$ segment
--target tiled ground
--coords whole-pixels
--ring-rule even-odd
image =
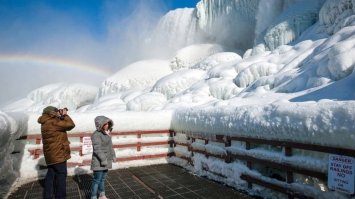
[[[158,165],[125,169],[115,170],[109,171],[108,177],[106,183],[106,194],[109,199],[147,199],[151,198],[178,199],[186,198],[191,199],[199,198],[210,199],[226,198],[241,199],[251,199],[252,197],[239,193],[233,189],[211,181],[192,175],[182,168],[169,164],[164,165]],[[71,176],[67,178],[67,199],[86,199],[90,198],[90,188],[92,179],[91,175],[78,175],[76,176]],[[9,199],[42,199],[43,181],[35,181],[22,186],[15,192],[9,196]]]

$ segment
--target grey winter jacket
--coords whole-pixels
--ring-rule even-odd
[[[111,136],[106,134],[102,129],[103,125],[107,123],[109,123],[109,127],[110,131],[112,130],[113,122],[112,120],[104,116],[98,116],[95,118],[95,122],[96,130],[91,137],[93,148],[92,160],[91,165],[91,170],[97,171],[100,170],[104,170],[111,169],[112,167],[112,163],[115,159],[116,157],[115,152],[112,146],[112,141]]]

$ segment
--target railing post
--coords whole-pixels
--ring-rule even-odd
[[[141,141],[137,142],[137,150],[138,152],[141,151],[141,142],[139,142]],[[141,134],[142,133],[138,132],[137,137],[139,140],[141,138]]]
[[[40,151],[42,150],[38,149],[35,149],[34,154],[34,159],[38,159],[40,155]]]
[[[40,137],[35,139],[36,140],[35,143],[37,144],[41,144],[41,138]]]
[[[286,174],[286,182],[288,183],[292,183],[294,182],[293,173],[292,171],[287,171]],[[292,148],[290,147],[286,147],[288,146],[284,147],[284,154],[287,158],[288,157],[292,156]],[[292,194],[288,194],[288,198],[291,199],[295,198],[294,197]]]
[[[250,150],[251,149],[251,145],[250,142],[245,142],[246,144],[246,150]],[[251,171],[252,167],[252,162],[251,161],[247,161],[247,166]],[[252,189],[252,183],[248,182],[248,188],[251,189]]]
[[[80,136],[80,142],[83,147],[83,136]],[[82,156],[83,156],[83,151],[81,150],[83,149],[79,150],[79,155]]]
[[[230,147],[231,145],[231,137],[230,136],[226,136],[225,143],[225,147]]]
[[[191,155],[193,158],[194,154],[194,153],[192,149],[192,145],[191,147],[192,143],[196,142],[195,141],[195,138],[191,138],[191,144],[189,145],[190,147]]]
[[[226,136],[225,143],[225,147],[230,147],[231,145],[231,140],[230,136]],[[225,162],[227,163],[231,163],[231,153],[228,151],[227,150],[227,154],[225,158]]]
[[[209,142],[209,141],[207,138],[206,140],[204,140],[206,146]],[[206,150],[205,152],[205,157],[208,158],[209,156]]]

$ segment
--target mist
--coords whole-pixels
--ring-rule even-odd
[[[152,0],[131,0],[129,1],[101,1],[98,5],[94,5],[96,9],[89,12],[95,12],[95,18],[88,18],[85,13],[80,12],[76,13],[74,8],[63,10],[55,9],[44,2],[28,3],[26,10],[15,5],[8,7],[0,4],[0,56],[6,57],[14,55],[19,56],[23,55],[32,56],[48,57],[71,62],[79,62],[83,65],[89,65],[108,70],[112,74],[130,63],[144,59],[148,59],[160,54],[150,52],[150,46],[146,42],[158,21],[169,9],[164,3]],[[48,84],[60,82],[87,83],[99,87],[102,81],[110,75],[95,74],[81,70],[74,70],[69,67],[56,67],[33,63],[28,64],[24,62],[18,63],[14,60],[10,62],[0,60],[0,90],[2,94],[0,98],[0,106],[25,97],[31,91],[37,88]],[[165,48],[158,50],[164,52]]]

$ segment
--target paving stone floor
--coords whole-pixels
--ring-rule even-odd
[[[151,199],[149,198],[180,199],[184,198],[191,199],[199,198],[206,199],[216,199],[220,198],[227,199],[251,199],[252,197],[239,192],[229,187],[223,185],[191,174],[185,169],[169,164],[158,165],[115,170],[110,170],[105,184],[106,194],[109,199]],[[68,176],[67,181],[67,199],[90,199],[90,189],[92,178],[91,174],[84,175]],[[22,186],[16,191],[9,196],[9,199],[42,199],[43,180],[28,183]]]

